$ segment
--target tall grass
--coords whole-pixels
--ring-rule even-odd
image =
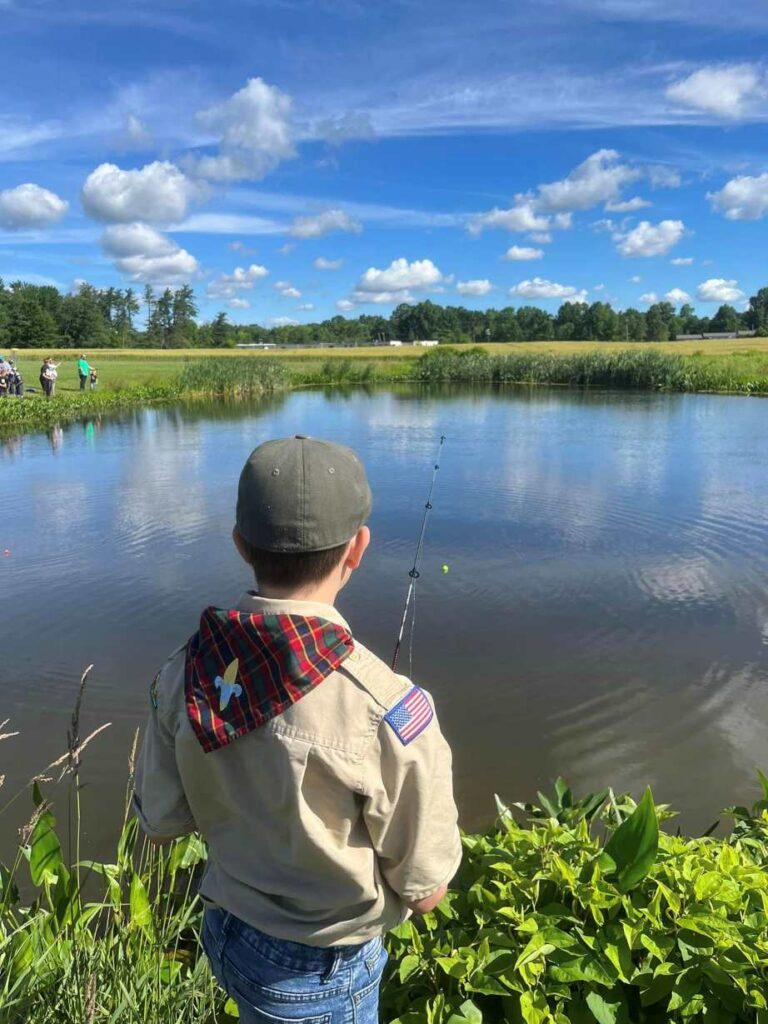
[[[276,359],[254,359],[247,357],[232,357],[227,359],[217,358],[195,360],[185,365],[178,377],[178,386],[184,394],[252,396],[283,388],[288,384],[288,375],[284,364]]]

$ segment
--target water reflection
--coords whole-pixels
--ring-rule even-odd
[[[686,824],[706,827],[721,806],[743,800],[766,747],[768,608],[763,581],[768,567],[768,477],[765,454],[758,445],[767,406],[756,401],[705,396],[615,395],[525,389],[403,388],[384,391],[308,392],[245,406],[239,403],[131,411],[118,417],[64,428],[55,446],[44,436],[24,438],[2,448],[7,487],[0,493],[1,546],[14,553],[0,561],[5,645],[0,677],[3,711],[25,735],[9,773],[17,779],[60,751],[72,694],[83,665],[96,663],[85,724],[113,721],[112,736],[91,754],[90,799],[116,811],[132,731],[145,713],[147,683],[169,652],[193,631],[202,604],[230,602],[247,580],[228,539],[240,466],[253,446],[272,436],[308,433],[354,444],[368,465],[374,491],[373,546],[366,568],[341,601],[359,636],[385,656],[391,652],[437,437],[448,434],[418,598],[413,673],[436,694],[456,755],[457,787],[465,824],[474,826],[491,815],[493,791],[521,800],[562,772],[579,788],[609,783],[621,788],[654,784],[660,796],[686,809]],[[99,817],[99,830],[112,826],[109,810]]]

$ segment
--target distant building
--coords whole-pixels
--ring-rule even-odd
[[[235,347],[239,349],[272,349],[277,347],[275,343],[261,342],[259,343],[236,343]]]
[[[389,341],[389,346],[394,347],[400,347],[403,345],[403,341],[394,339]]]
[[[735,331],[733,332],[710,332],[695,334],[678,334],[675,340],[680,341],[711,340],[723,340],[756,337],[757,331]]]
[[[413,343],[416,345],[422,347],[434,347],[438,345],[440,341],[434,340],[420,340]]]

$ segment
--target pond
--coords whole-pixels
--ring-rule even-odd
[[[768,405],[758,400],[700,395],[586,394],[556,390],[435,390],[413,387],[385,391],[301,392],[258,404],[151,410],[17,440],[0,447],[3,485],[0,491],[0,720],[9,716],[21,735],[0,745],[5,797],[63,750],[80,671],[93,662],[82,730],[112,723],[87,751],[83,778],[92,852],[104,852],[120,820],[130,742],[148,707],[148,684],[168,654],[193,632],[204,605],[233,603],[251,582],[229,539],[239,469],[253,447],[268,438],[303,433],[352,444],[367,465],[375,498],[370,555],[339,602],[359,638],[386,659],[391,657],[439,435],[447,434],[417,596],[412,675],[432,692],[455,755],[456,790],[465,828],[490,821],[495,791],[508,800],[526,800],[562,773],[579,791],[608,784],[638,793],[645,784],[682,811],[683,827],[704,830],[725,805],[753,798],[756,766],[768,767],[768,454],[764,441]],[[1,855],[27,808],[16,805],[4,821]],[[408,672],[407,646],[399,667]]]

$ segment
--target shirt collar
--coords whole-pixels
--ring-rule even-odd
[[[301,615],[307,617],[316,616],[343,627],[351,636],[351,630],[345,619],[333,605],[322,602],[277,598],[268,598],[262,597],[251,591],[246,591],[239,600],[236,606],[237,610],[251,614],[267,614],[276,615],[280,614]]]

